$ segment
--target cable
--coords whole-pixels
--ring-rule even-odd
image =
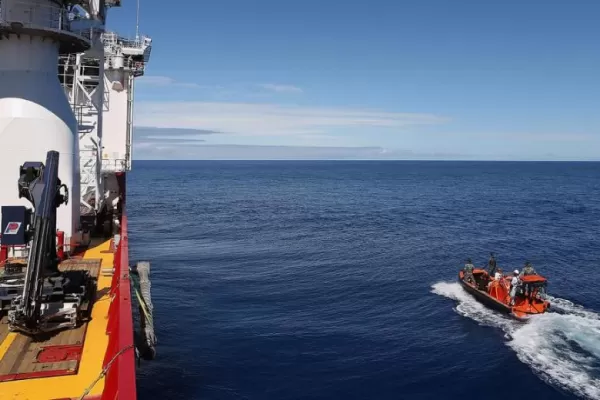
[[[113,356],[113,357],[107,364],[103,369],[99,375],[92,383],[84,392],[79,399],[79,400],[83,400],[89,393],[97,383],[103,377],[104,377],[110,368],[113,362],[123,353],[128,350],[135,347],[133,346],[135,345],[129,345],[122,349]]]

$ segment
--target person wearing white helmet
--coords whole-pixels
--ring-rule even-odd
[[[513,275],[511,282],[510,297],[510,305],[513,306],[514,304],[514,299],[516,295],[517,289],[520,283],[519,275],[519,271],[518,270],[514,270]]]

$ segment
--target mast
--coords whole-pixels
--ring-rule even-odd
[[[137,0],[137,4],[136,19],[136,33],[135,37],[136,41],[139,40],[139,26],[140,8],[140,2],[141,1]]]

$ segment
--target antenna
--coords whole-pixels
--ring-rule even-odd
[[[136,41],[140,40],[139,39],[139,23],[140,5],[140,0],[137,0],[137,4],[136,23]]]

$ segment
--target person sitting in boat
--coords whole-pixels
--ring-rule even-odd
[[[519,276],[520,277],[528,275],[535,275],[537,274],[535,270],[529,261],[528,260],[525,264],[525,265]]]
[[[512,306],[514,305],[514,301],[519,285],[520,285],[519,272],[518,270],[514,270],[513,275],[511,282],[509,296],[510,294],[510,305]]]
[[[489,271],[489,275],[490,277],[494,277],[497,270],[497,264],[494,255],[494,253],[490,253],[490,258],[488,262]]]
[[[474,266],[472,262],[471,258],[468,258],[463,270],[464,272],[464,276],[463,280],[466,282],[472,282],[473,285],[476,285],[476,282],[474,278],[473,272],[475,267]]]

